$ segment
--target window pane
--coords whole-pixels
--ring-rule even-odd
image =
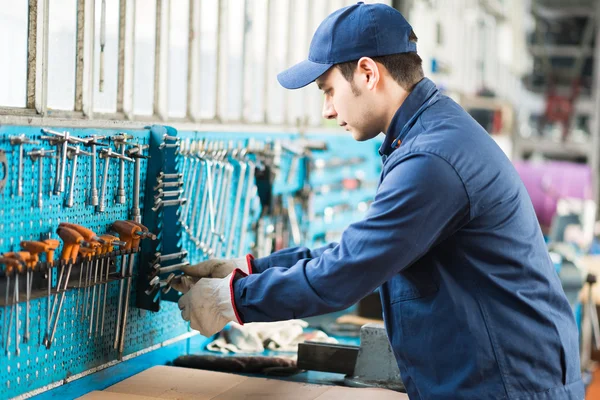
[[[104,79],[103,92],[100,92],[99,84],[100,80],[101,26],[101,14],[102,0],[97,0],[95,10],[95,50],[94,61],[95,65],[94,80],[94,111],[103,112],[116,112],[117,95],[118,65],[118,46],[119,24],[119,1],[112,0],[106,0],[106,29],[104,51]]]
[[[21,107],[26,107],[27,63],[27,41],[28,19],[28,9],[27,2],[23,1],[19,2],[10,2],[10,8],[6,0],[4,6],[0,7],[0,52],[4,60],[11,60],[0,63],[0,106]]]
[[[267,78],[268,84],[268,112],[267,119],[269,123],[284,123],[284,111],[286,103],[286,92],[279,84],[276,78],[278,73],[289,67],[287,57],[289,47],[288,44],[288,21],[289,1],[279,1],[275,2],[271,2],[272,11],[270,23],[270,53],[269,62],[270,66]]]
[[[169,73],[168,115],[174,117],[186,117],[187,94],[188,48],[189,22],[189,0],[177,0],[170,2],[170,28],[169,51],[169,64],[168,75]]]
[[[265,95],[264,97],[265,75],[267,65],[266,61],[268,56],[266,53],[267,49],[267,26],[268,4],[268,0],[250,0],[248,3],[248,14],[246,48],[246,57],[245,98],[245,102],[244,106],[246,119],[252,122],[259,122],[263,120],[264,116],[264,111]]]
[[[242,102],[242,91],[243,57],[243,41],[245,22],[245,13],[244,0],[228,0],[227,15],[227,36],[228,52],[226,69],[227,85],[226,105],[222,108],[225,113],[224,118],[230,120],[238,120],[241,118]]]
[[[321,126],[324,120],[322,116],[323,96],[320,90],[314,85],[307,87],[308,95],[309,125],[314,126]],[[329,9],[328,2],[326,1],[313,0],[311,5],[310,28],[308,32],[310,39],[317,28],[329,13]]]
[[[210,0],[202,0],[201,9],[200,46],[200,56],[201,62],[199,66],[203,78],[201,81],[201,93],[200,104],[201,110],[200,114],[201,118],[214,118],[216,107],[215,101],[216,79],[216,62],[218,10],[218,1]]]
[[[77,4],[76,0],[53,0],[49,5],[49,36],[48,59],[48,93],[47,100],[49,109],[74,110],[75,83],[76,31]]]
[[[156,23],[156,0],[136,0],[135,34],[134,88],[134,114],[141,115],[153,115],[154,88],[155,33]]]
[[[290,17],[288,21],[290,25],[291,45],[289,49],[290,53],[288,58],[290,62],[290,66],[307,59],[310,40],[307,35],[313,34],[308,25],[309,9],[309,0],[296,0],[291,3]],[[290,124],[295,125],[298,123],[303,124],[307,113],[307,109],[306,104],[308,100],[307,96],[309,91],[313,90],[316,85],[312,84],[306,87],[288,92],[289,99],[288,114],[288,120]]]

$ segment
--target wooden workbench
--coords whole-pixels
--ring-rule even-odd
[[[364,399],[385,400],[409,400],[408,395],[384,389],[366,389],[319,385],[285,381],[281,380],[250,377],[234,374],[167,366],[156,366],[144,371],[102,391],[95,391],[79,398],[87,400],[111,399],[136,400],[163,399],[227,400],[250,399],[295,400],[360,400]]]

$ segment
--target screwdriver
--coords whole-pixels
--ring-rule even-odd
[[[84,241],[90,246],[96,249],[103,243],[103,240],[99,237],[91,230],[82,226],[82,225],[65,222],[59,224],[59,227],[64,227],[72,229],[77,232],[82,236]],[[79,300],[81,293],[81,281],[84,265],[87,265],[89,269],[93,261],[89,256],[86,263],[81,263],[80,267],[79,276],[80,276],[79,281],[76,305],[76,316],[78,312]],[[86,285],[85,305],[86,304],[84,312],[87,314],[87,292],[89,291],[89,287]],[[95,274],[97,275],[98,260],[96,260],[95,265]],[[93,288],[95,296],[96,287]],[[82,313],[82,321],[84,317]],[[91,270],[90,272],[90,278],[91,276]]]
[[[7,347],[7,353],[10,342],[10,332],[12,325],[12,315],[14,309],[15,315],[15,339],[16,355],[20,355],[19,340],[19,304],[18,306],[19,298],[19,275],[23,273],[31,257],[30,252],[21,251],[19,252],[10,252],[4,253],[4,257],[12,258],[20,262],[16,263],[15,274],[14,302],[11,308],[11,314],[9,321]]]
[[[6,321],[7,313],[6,309],[9,305],[10,279],[16,269],[19,267],[20,261],[16,259],[12,258],[4,257],[0,257],[0,264],[5,266],[4,274],[5,273],[7,284],[6,283],[5,302],[5,311],[3,314],[3,334],[6,333],[5,341],[6,349],[7,355],[9,351],[10,329],[6,330]],[[12,306],[11,309],[11,314],[10,319],[12,319]]]
[[[79,252],[81,260],[81,266],[85,263],[90,263],[92,259],[97,252],[97,249],[90,247],[80,247]],[[92,314],[90,320],[90,332],[91,330],[93,319],[93,311],[92,309]],[[87,304],[85,313],[87,314]],[[94,295],[95,295],[95,291],[94,290]],[[84,317],[84,315],[81,316]],[[94,297],[95,300],[95,296]]]
[[[106,303],[108,287],[111,259],[109,258],[111,254],[114,250],[113,246],[126,247],[126,242],[119,241],[117,237],[110,235],[106,234],[101,236],[105,240],[106,244],[104,245],[102,250],[104,258],[103,257],[102,263],[106,261],[106,271],[104,287],[103,306],[101,322],[101,328],[100,335],[103,336],[104,321],[105,319]]]
[[[124,351],[124,346],[128,311],[130,294],[134,263],[134,254],[130,255],[127,277],[127,285],[125,295],[125,303],[123,313],[123,321],[121,327],[119,351],[119,359],[121,359]],[[149,232],[148,228],[140,223],[130,220],[128,222],[136,226],[139,230],[132,238],[132,249],[135,253],[139,251],[139,244],[141,239],[147,238],[156,239],[156,235]]]
[[[20,244],[22,249],[29,252],[31,255],[31,259],[27,266],[27,272],[26,279],[27,277],[26,296],[26,320],[25,333],[23,337],[23,343],[27,343],[29,340],[29,319],[30,300],[33,278],[33,272],[38,264],[39,260],[39,254],[48,252],[50,247],[47,243],[39,241],[22,241]]]
[[[127,244],[121,249],[124,250],[131,251],[134,239],[134,237],[139,240],[140,238],[140,230],[138,226],[128,221],[115,221],[112,225],[112,229],[119,234],[119,238]],[[119,338],[121,321],[123,298],[124,280],[126,272],[126,254],[123,254],[121,260],[121,278],[119,286],[119,295],[115,333],[114,349],[119,349]]]
[[[48,249],[46,253],[47,275],[47,286],[48,290],[47,301],[47,320],[46,333],[50,332],[50,322],[51,317],[50,310],[51,296],[52,274],[52,270],[54,263],[54,254],[60,244],[59,240],[53,239],[46,239],[42,241],[48,245]]]
[[[60,280],[62,277],[65,263],[68,263],[68,268],[63,289],[61,295],[60,302],[52,330],[52,333],[48,332],[45,341],[46,348],[50,348],[52,342],[54,338],[60,317],[62,306],[67,288],[72,267],[76,259],[80,246],[83,241],[83,236],[73,229],[58,226],[57,233],[63,241],[63,249],[61,255],[61,274],[57,288],[57,295],[60,290]],[[54,314],[54,307],[56,304],[56,297],[53,305],[51,315]]]

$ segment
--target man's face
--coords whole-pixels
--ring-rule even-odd
[[[338,68],[333,67],[315,81],[324,94],[323,117],[327,119],[336,119],[337,123],[348,131],[352,133],[353,138],[358,141],[363,141],[371,139],[375,137],[381,132],[380,123],[372,94],[362,83],[359,74],[355,72],[355,79],[351,82],[347,81]]]

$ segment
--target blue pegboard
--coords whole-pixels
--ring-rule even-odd
[[[23,195],[17,197],[18,148],[10,144],[9,137],[22,134],[37,141],[41,135],[40,127],[1,126],[0,131],[0,148],[6,152],[9,166],[6,187],[0,195],[0,252],[16,251],[21,240],[36,240],[49,236],[56,239],[55,230],[62,221],[81,224],[100,234],[108,232],[113,221],[129,219],[133,199],[128,196],[126,204],[117,204],[115,200],[119,171],[119,163],[113,160],[110,165],[107,192],[107,204],[105,212],[100,213],[86,203],[86,199],[90,186],[89,168],[91,163],[89,157],[79,156],[73,208],[66,208],[64,204],[67,194],[51,195],[54,182],[55,163],[50,159],[44,159],[44,203],[41,210],[37,205],[38,166],[27,155],[23,159]],[[0,375],[0,398],[8,398],[23,394],[115,360],[118,352],[113,348],[118,292],[118,281],[112,281],[108,286],[104,334],[88,338],[89,321],[74,319],[77,290],[71,289],[67,291],[54,342],[48,350],[41,344],[46,330],[47,308],[44,285],[39,288],[44,297],[30,300],[30,341],[26,344],[20,343],[20,355],[15,354],[14,324],[11,332],[12,343],[9,354],[4,354],[6,327],[3,327]],[[124,355],[135,352],[187,332],[189,328],[181,319],[176,305],[168,304],[158,313],[150,313],[130,306]],[[71,134],[80,137],[87,137],[93,134],[111,136],[121,132],[113,130],[67,129]],[[22,337],[25,323],[24,274],[21,278],[19,319],[21,323],[18,331]],[[125,185],[126,193],[132,193],[133,177],[133,165],[126,164]],[[148,130],[125,132],[133,136],[132,142],[147,143]],[[24,144],[25,153],[37,148],[55,149],[42,140],[39,144]],[[98,182],[101,183],[103,161],[97,161]],[[143,159],[141,183],[145,183],[146,161]],[[9,308],[0,307],[0,322]],[[135,292],[132,291],[131,304],[135,304]],[[72,273],[71,284],[78,282]],[[56,270],[54,272],[53,286],[56,286]],[[67,179],[71,178],[70,169],[66,173]],[[118,150],[108,141],[102,141],[113,146],[113,151]],[[0,290],[4,290],[4,285],[0,285]]]
[[[10,145],[9,136],[24,134],[35,141],[41,136],[40,127],[2,126],[0,130],[0,149],[5,151],[8,159],[7,186],[0,195],[0,252],[17,250],[21,240],[39,240],[44,234],[56,238],[55,230],[61,222],[79,223],[99,233],[107,233],[113,220],[130,219],[132,199],[128,197],[126,204],[116,204],[115,199],[119,171],[118,162],[111,162],[109,173],[108,202],[105,212],[100,213],[86,203],[90,182],[89,170],[90,160],[85,156],[80,157],[75,188],[75,207],[69,208],[63,207],[67,192],[59,196],[52,194],[55,163],[49,159],[44,159],[44,204],[41,210],[37,207],[37,165],[28,157],[24,157],[23,180],[24,195],[17,197],[17,148]],[[98,335],[88,338],[89,321],[73,320],[78,290],[68,290],[55,340],[49,350],[41,345],[46,325],[46,297],[30,301],[30,324],[31,338],[28,344],[21,344],[21,353],[0,356],[0,399],[20,395],[116,360],[118,353],[113,348],[119,282],[115,280],[108,284],[106,319],[103,336]],[[350,192],[340,191],[314,196],[312,208],[318,215],[327,207],[344,201],[353,205],[373,197],[378,179],[380,163],[376,150],[378,142],[371,148],[363,143],[356,143],[351,137],[311,135],[305,138],[327,141],[330,150],[314,154],[319,158],[363,156],[366,161],[358,165],[313,173],[309,183],[313,186],[336,182],[349,177],[357,177],[372,184],[367,188]],[[188,325],[182,321],[176,303],[162,302],[159,312],[151,312],[135,307],[137,296],[147,284],[148,276],[134,274],[124,354],[131,354],[180,335],[189,331]],[[169,130],[183,141],[203,139],[247,144],[249,138],[264,142],[292,140],[301,136],[295,133],[277,134],[233,132],[222,133],[177,132]],[[340,213],[329,223],[310,220],[296,207],[302,228],[308,235],[300,245],[313,246],[319,242],[314,238],[324,232],[341,230],[351,222],[360,218],[361,213],[356,211]],[[302,189],[303,164],[299,163],[295,176],[287,177],[293,158],[289,153],[284,152],[280,161],[280,168],[273,185],[273,194],[287,196]],[[164,222],[177,242],[177,247],[188,251],[187,260],[193,264],[208,257],[193,242],[180,224],[178,215],[174,213],[174,218]],[[247,241],[242,253],[251,252],[257,239],[252,230],[262,212],[261,202],[256,197],[251,199],[251,208],[247,227],[243,227],[238,217],[235,232],[247,231]],[[150,192],[144,186],[153,179],[147,179],[148,162],[159,162],[153,159],[142,161],[141,174],[140,203],[143,216],[149,202],[143,200]],[[93,135],[110,136],[123,132],[115,130],[68,129],[73,136],[86,137]],[[134,137],[131,142],[145,144],[150,142],[150,129],[124,132]],[[126,164],[125,177],[127,195],[132,193],[133,164]],[[53,149],[46,141],[38,145],[24,145],[25,152],[41,147]],[[177,170],[183,171],[186,159],[180,155],[175,158]],[[19,317],[23,325],[25,316],[24,297],[21,296]],[[98,184],[101,184],[103,161],[97,161]],[[236,165],[231,184],[236,187],[240,169]],[[225,232],[229,232],[233,219],[229,214],[225,221]],[[238,249],[240,235],[235,235],[233,249]],[[7,309],[0,306],[0,322]],[[4,300],[1,292],[4,285],[0,284],[0,301]],[[121,267],[117,261],[115,273]],[[56,285],[56,270],[52,286]],[[202,189],[203,180],[196,189]],[[161,250],[161,241],[155,247]],[[188,174],[183,181],[191,178]]]

